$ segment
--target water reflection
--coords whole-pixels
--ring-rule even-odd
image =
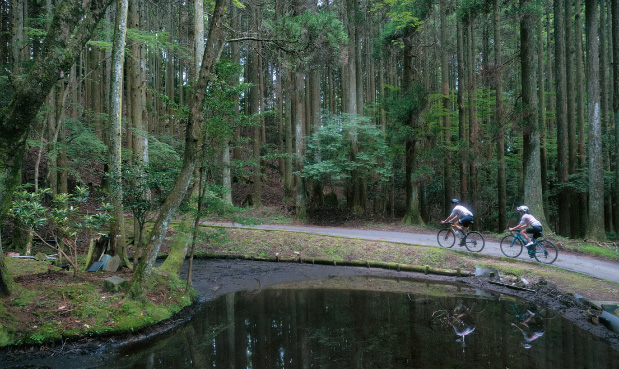
[[[619,354],[556,315],[550,316],[545,310],[513,299],[496,296],[476,297],[476,291],[419,282],[390,280],[384,283],[398,286],[397,292],[361,290],[317,289],[270,289],[257,292],[238,292],[212,301],[191,323],[177,331],[174,335],[142,347],[134,347],[106,363],[105,368],[390,368],[619,368]]]

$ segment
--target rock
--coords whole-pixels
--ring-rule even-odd
[[[119,256],[117,255],[115,256],[110,258],[105,266],[104,270],[107,271],[112,272],[116,272],[121,264],[121,260]]]
[[[47,255],[42,252],[38,252],[35,256],[35,260],[40,261],[46,261],[48,260]]]
[[[496,269],[484,268],[476,268],[475,275],[476,276],[486,277],[499,279],[500,277],[498,272]]]
[[[128,285],[128,283],[124,278],[116,276],[111,276],[113,277],[106,278],[104,281],[104,288],[106,291],[115,293],[120,291]]]
[[[617,333],[619,333],[619,317],[616,316],[606,311],[603,311],[600,320],[607,328]]]
[[[108,262],[112,257],[111,255],[105,254],[101,256],[100,261],[102,263],[101,270],[105,270],[106,266]]]

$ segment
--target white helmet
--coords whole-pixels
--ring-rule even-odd
[[[525,213],[529,213],[529,209],[528,206],[524,205],[522,205],[516,208],[519,211],[521,211]]]

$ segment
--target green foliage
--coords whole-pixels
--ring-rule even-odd
[[[66,127],[70,132],[68,139],[59,143],[50,154],[54,154],[58,150],[65,150],[69,161],[67,170],[81,182],[81,175],[88,174],[95,174],[94,171],[99,165],[107,161],[107,149],[105,145],[94,131],[92,125],[82,120],[70,119],[65,122]],[[95,116],[92,118],[105,119],[106,115],[101,116]]]
[[[323,121],[323,126],[308,139],[307,150],[304,160],[304,166],[301,176],[323,182],[331,180],[338,181],[350,179],[354,172],[365,178],[371,178],[371,174],[377,174],[378,181],[387,181],[391,175],[391,166],[390,161],[384,159],[390,157],[390,151],[385,140],[383,132],[367,118],[349,114],[345,114],[337,116],[328,116]]]
[[[402,46],[401,39],[412,35],[422,23],[422,20],[428,15],[431,4],[429,1],[421,0],[383,0],[375,3],[372,12],[376,12],[380,10],[386,10],[386,14],[390,21],[385,24],[378,37],[377,42],[380,46],[385,47],[395,45]]]
[[[300,15],[283,17],[276,23],[269,21],[263,22],[266,28],[277,37],[276,44],[288,52],[288,61],[293,65],[323,65],[335,59],[341,46],[348,42],[347,33],[342,23],[334,12],[321,10],[316,13],[307,11]]]
[[[84,214],[80,212],[80,205],[86,202],[89,194],[87,189],[77,186],[74,194],[67,194],[61,193],[51,197],[51,188],[43,189],[32,192],[23,187],[14,193],[14,201],[8,213],[19,223],[24,226],[46,245],[64,254],[61,245],[67,246],[70,250],[75,251],[77,246],[77,235],[83,232],[90,234],[99,230],[111,220],[111,205],[103,203],[97,213],[91,214]],[[48,225],[56,240],[62,241],[51,245],[37,230]],[[73,266],[76,267],[78,262],[78,255],[72,253],[70,257],[66,255]]]
[[[239,77],[243,72],[243,66],[235,64],[230,60],[224,59],[214,65],[214,70],[213,77],[209,86],[203,108],[205,117],[207,123],[204,128],[207,140],[219,147],[224,140],[228,140],[234,136],[234,132],[237,127],[248,125],[250,119],[238,111],[238,97],[248,90],[252,85],[247,83],[239,83]]]

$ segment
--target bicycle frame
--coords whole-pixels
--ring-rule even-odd
[[[532,253],[539,253],[544,254],[545,250],[544,246],[535,238],[531,238],[531,240],[534,244],[536,246],[539,246],[539,250],[537,248],[534,248],[534,252]],[[527,243],[522,234],[522,232],[518,231],[512,231],[514,235],[514,238],[511,244],[513,246],[516,241],[517,238],[525,244]],[[531,250],[527,252],[531,253]]]
[[[551,242],[540,235],[538,238],[532,238],[533,247],[526,248],[529,256],[534,257],[540,262],[547,264],[552,264],[556,259],[558,255],[557,249]],[[509,235],[504,236],[500,243],[500,247],[503,254],[508,257],[518,257],[526,244],[523,234],[519,231],[510,231]]]

